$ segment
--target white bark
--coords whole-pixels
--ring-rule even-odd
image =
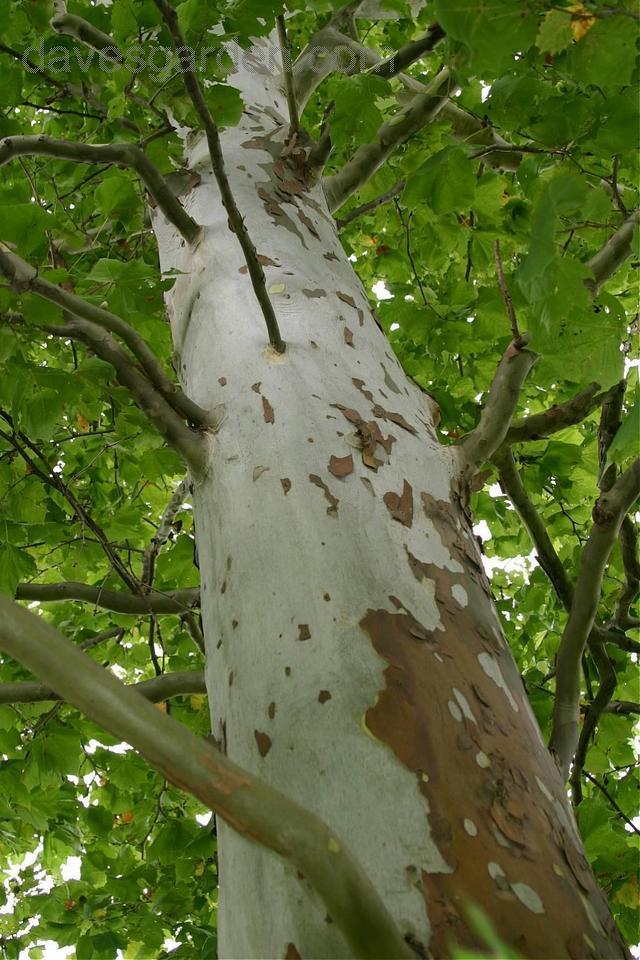
[[[524,790],[515,767],[532,758],[527,832],[539,860],[550,842],[549,815],[572,850],[576,837],[557,774],[545,751],[490,600],[469,522],[452,498],[453,458],[434,438],[426,396],[405,376],[372,315],[365,292],[344,253],[319,186],[308,189],[296,178],[295,158],[275,163],[287,135],[288,121],[276,50],[267,72],[255,59],[234,75],[247,106],[239,126],[224,133],[223,146],[230,183],[264,266],[287,352],[280,357],[267,348],[266,330],[235,238],[229,230],[202,139],[188,148],[188,164],[202,179],[185,199],[186,210],[205,227],[194,251],[156,215],[163,271],[182,270],[167,300],[185,392],[204,408],[226,404],[226,420],[212,443],[209,474],[194,490],[209,694],[215,735],[231,757],[324,818],[353,851],[377,887],[404,934],[427,949],[432,925],[446,928],[444,879],[457,873],[465,855],[481,867],[466,893],[481,903],[494,897],[522,929],[531,922],[561,926],[553,891],[532,880],[532,864],[478,804],[497,779],[523,805]],[[221,957],[348,957],[349,948],[310,890],[282,861],[219,824],[219,945]],[[591,880],[588,893],[563,906],[567,928],[581,921],[596,941],[608,920]],[[536,868],[559,885],[548,855]],[[531,950],[542,950],[545,933],[531,933]],[[449,628],[459,614],[460,636]]]

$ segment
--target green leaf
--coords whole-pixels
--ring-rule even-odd
[[[460,41],[468,48],[471,60],[475,68],[481,71],[488,69],[493,77],[512,62],[516,53],[527,50],[535,41],[538,28],[538,14],[534,4],[520,0],[435,0],[435,16],[448,35]]]
[[[640,392],[636,386],[636,395],[633,405],[624,418],[608,450],[608,462],[614,462],[621,466],[629,460],[638,456],[638,445],[640,438]]]
[[[25,550],[20,549],[9,543],[0,543],[0,592],[14,598],[17,584],[22,581],[34,577],[37,573],[37,567],[31,555]]]
[[[426,202],[435,213],[442,214],[465,210],[472,205],[475,189],[475,173],[463,148],[454,146],[445,148],[432,156],[409,176],[403,195],[403,200],[409,204]]]
[[[592,84],[605,89],[619,89],[629,83],[636,64],[637,54],[636,44],[637,34],[628,18],[621,16],[611,16],[598,19],[588,32],[576,43],[572,46],[568,54],[568,66],[575,78],[585,84]]]
[[[560,9],[553,9],[546,12],[537,34],[536,43],[540,50],[554,54],[559,53],[567,48],[573,39],[571,24],[571,13]]]

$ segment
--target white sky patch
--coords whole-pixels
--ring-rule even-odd
[[[393,299],[393,295],[387,288],[384,280],[380,279],[371,288],[378,301]]]

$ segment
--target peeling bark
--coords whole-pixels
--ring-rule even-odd
[[[452,941],[479,948],[464,909],[468,900],[482,906],[502,938],[528,957],[622,957],[625,950],[585,858],[557,770],[544,745],[499,623],[471,527],[454,486],[458,458],[436,442],[428,397],[401,371],[340,242],[320,186],[307,183],[300,154],[283,155],[289,128],[283,79],[268,69],[263,55],[261,71],[233,75],[246,103],[241,123],[221,136],[231,187],[258,251],[287,351],[283,356],[265,347],[264,323],[227,223],[203,141],[188,147],[187,164],[201,179],[183,199],[185,209],[204,227],[199,245],[188,251],[168,223],[154,217],[164,271],[181,270],[167,300],[184,389],[205,410],[224,402],[228,415],[211,443],[207,475],[193,487],[213,735],[225,734],[228,756],[318,814],[350,844],[416,955],[451,956]],[[274,856],[219,823],[219,944],[222,957],[351,957],[349,947],[307,882]]]

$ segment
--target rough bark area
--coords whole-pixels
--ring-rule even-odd
[[[471,900],[486,911],[502,938],[528,957],[620,957],[625,952],[585,858],[559,776],[540,736],[495,611],[470,523],[456,496],[453,458],[435,439],[425,398],[399,367],[342,248],[319,187],[305,183],[302,153],[284,148],[289,123],[276,54],[259,44],[234,76],[247,104],[241,123],[223,135],[226,166],[234,193],[263,264],[287,351],[282,357],[266,348],[266,331],[236,239],[229,229],[202,139],[187,148],[187,162],[201,180],[183,199],[188,211],[206,227],[194,250],[156,216],[163,270],[182,270],[168,299],[180,374],[187,394],[206,409],[224,402],[227,418],[211,446],[210,471],[194,492],[207,654],[207,680],[215,734],[230,756],[323,817],[349,845],[371,877],[418,956],[449,956],[453,942],[479,948],[464,909]],[[350,957],[342,937],[304,881],[277,858],[219,823],[221,957]]]

